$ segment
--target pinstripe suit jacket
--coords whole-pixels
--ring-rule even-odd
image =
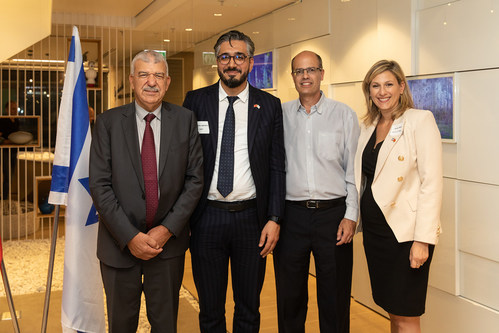
[[[268,217],[273,215],[282,217],[284,212],[285,186],[285,160],[283,132],[283,121],[281,103],[279,99],[264,91],[249,86],[248,117],[248,145],[250,166],[256,189],[257,208],[259,221],[261,228],[268,221]],[[204,184],[203,193],[196,209],[191,218],[191,225],[195,224],[200,218],[206,206],[208,193],[213,176],[217,147],[219,111],[219,83],[187,93],[183,106],[193,111],[199,121],[207,121],[209,125],[209,134],[200,134],[203,149],[204,167]]]

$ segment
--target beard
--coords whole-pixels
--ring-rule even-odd
[[[243,72],[240,70],[236,68],[227,68],[223,71],[239,71],[237,72],[241,73],[241,77],[238,79],[234,76],[229,76],[229,78],[226,78],[223,73],[220,69],[217,69],[218,73],[219,76],[221,80],[227,87],[231,88],[235,88],[240,86],[246,82],[249,71]]]

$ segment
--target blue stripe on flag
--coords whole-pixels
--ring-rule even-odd
[[[95,207],[92,202],[92,205],[88,216],[86,221],[85,226],[91,225],[98,222],[98,217],[97,212]],[[89,181],[89,177],[78,179],[81,184],[86,190],[89,195],[90,195]]]
[[[68,61],[71,62],[75,62],[75,36],[72,36],[71,41],[70,47],[70,51],[68,57]]]
[[[69,179],[71,180],[74,171],[82,150],[89,128],[89,117],[86,93],[86,84],[84,70],[83,72],[83,65],[80,70],[74,91],[73,98],[73,111],[71,135],[71,145],[70,164],[69,168],[70,170]]]
[[[69,176],[68,178],[69,171],[69,167],[62,166],[58,165],[53,165],[52,175],[51,190],[53,192],[67,193],[68,192],[69,184]]]

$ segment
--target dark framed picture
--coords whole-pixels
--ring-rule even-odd
[[[424,76],[408,77],[408,82],[413,98],[415,105],[417,109],[429,110],[433,113],[443,141],[455,143],[456,141],[455,131],[454,100],[454,76],[452,74],[437,76]]]
[[[103,73],[102,62],[101,41],[96,39],[89,39],[81,38],[80,40],[82,51],[83,63],[85,74],[86,79],[87,89],[101,89],[102,87]],[[71,43],[71,38],[68,38],[68,55]]]
[[[254,57],[254,64],[252,70],[248,76],[248,80],[252,86],[261,89],[273,89],[273,52],[267,52],[262,54],[256,55]]]

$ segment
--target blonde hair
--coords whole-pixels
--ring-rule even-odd
[[[363,81],[362,86],[367,108],[367,112],[363,119],[364,123],[368,126],[374,123],[380,115],[380,112],[378,108],[372,100],[370,96],[370,85],[376,76],[386,71],[390,71],[394,75],[397,80],[399,85],[405,85],[404,90],[400,97],[398,105],[392,114],[392,119],[396,119],[402,115],[408,108],[414,108],[414,104],[408,84],[402,69],[396,61],[390,60],[380,60],[371,67],[367,73]]]

